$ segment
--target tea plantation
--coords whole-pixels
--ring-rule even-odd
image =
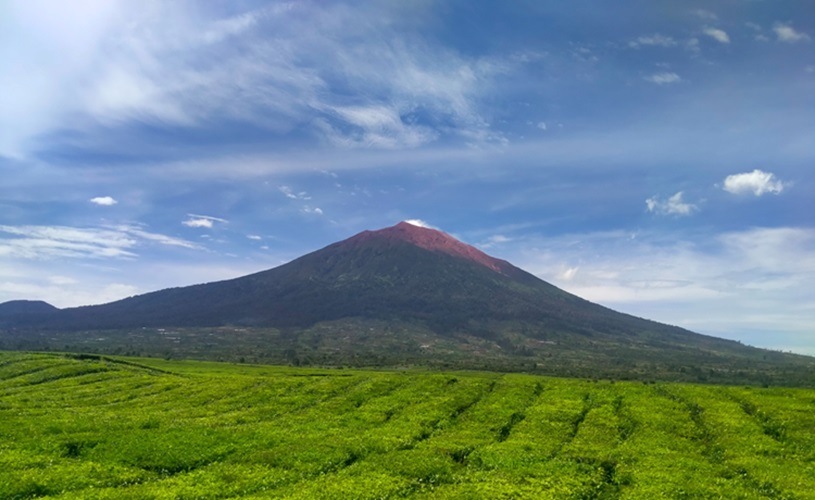
[[[749,498],[808,499],[815,493],[815,390],[576,380],[516,374],[327,370],[81,355],[0,353],[0,498],[119,499],[314,498],[561,498],[568,499]]]

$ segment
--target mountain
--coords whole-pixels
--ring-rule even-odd
[[[678,329],[620,314],[572,295],[502,260],[497,259],[442,232],[402,222],[395,226],[376,231],[366,231],[273,269],[226,281],[162,290],[101,305],[72,308],[30,319],[32,325],[61,329],[108,329],[142,327],[170,327],[237,326],[303,328],[322,322],[351,317],[418,322],[439,333],[482,329],[485,322],[521,320],[535,325],[535,334],[544,337],[556,334],[603,335],[627,335],[659,330],[668,335],[681,333]]]
[[[706,367],[713,369],[755,369],[756,363],[812,365],[812,358],[774,353],[620,313],[572,295],[508,263],[461,242],[443,232],[403,222],[381,230],[366,231],[270,270],[230,280],[163,290],[101,305],[55,310],[44,308],[29,315],[0,316],[0,327],[38,337],[45,346],[57,341],[42,332],[130,331],[126,337],[106,341],[136,352],[155,350],[160,343],[167,353],[179,352],[187,344],[196,343],[184,354],[199,357],[250,355],[249,359],[277,361],[310,359],[330,363],[340,360],[354,364],[393,363],[407,360],[434,363],[440,359],[455,360],[454,366],[476,366],[472,361],[551,368],[556,371],[563,367],[648,372],[648,365]],[[87,338],[107,338],[91,333],[59,337],[99,348]],[[169,344],[165,336],[149,334],[169,328],[182,332]]]

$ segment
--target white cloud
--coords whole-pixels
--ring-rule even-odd
[[[248,239],[258,241],[263,239],[261,236],[253,234],[250,234],[246,236]]]
[[[228,221],[222,218],[212,216],[188,213],[188,220],[181,221],[183,225],[193,228],[212,228],[216,222],[223,223],[227,223]]]
[[[733,194],[745,194],[752,193],[756,196],[761,196],[766,193],[779,194],[784,190],[786,184],[776,178],[774,174],[757,169],[750,172],[728,175],[724,180],[723,189]]]
[[[115,204],[120,203],[109,196],[97,196],[96,198],[92,198],[88,201],[97,205],[100,205],[108,207]]]
[[[226,223],[229,222],[225,219],[217,217],[206,215],[188,213],[187,215],[190,217],[200,218],[210,220],[216,222]]]
[[[778,41],[789,43],[793,43],[809,41],[810,37],[805,33],[797,31],[790,25],[781,23],[775,23],[772,30],[775,32]]]
[[[0,256],[8,258],[38,259],[69,258],[136,258],[135,248],[149,243],[190,248],[197,248],[197,246],[185,240],[146,231],[135,225],[125,225],[85,228],[58,226],[16,226],[0,225]]]
[[[558,273],[558,278],[563,281],[572,281],[576,275],[580,267],[568,267],[563,270],[559,275]]]
[[[656,196],[646,199],[646,204],[648,212],[665,215],[671,215],[686,216],[698,210],[697,206],[683,201],[683,193],[681,190],[663,202]]]
[[[188,227],[195,228],[212,228],[214,224],[212,220],[204,218],[190,218],[181,222],[182,224]]]
[[[288,198],[298,200],[309,200],[312,198],[304,191],[295,193],[290,187],[284,185],[279,187],[279,191],[284,194]]]
[[[536,127],[542,130],[545,131],[547,130],[547,124],[544,122],[538,122]]]
[[[323,215],[323,212],[324,213],[322,209],[318,207],[311,207],[307,206],[302,209],[303,213],[315,215]]]
[[[651,35],[638,37],[636,40],[629,42],[629,46],[633,48],[638,48],[642,46],[651,46],[672,47],[678,44],[676,40],[671,37],[658,34]]]
[[[703,30],[704,34],[705,34],[721,43],[727,44],[730,43],[730,39],[727,33],[720,29],[708,27]]]
[[[407,223],[418,227],[433,229],[439,229],[425,221],[420,219],[408,219],[403,221]]]
[[[657,73],[644,77],[645,80],[659,85],[672,84],[677,83],[681,81],[681,77],[677,74],[672,72],[660,72],[662,73]]]

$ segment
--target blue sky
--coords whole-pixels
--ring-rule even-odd
[[[156,289],[223,279],[273,267],[362,230],[386,227],[405,219],[420,219],[565,289],[618,310],[763,347],[815,354],[815,54],[815,7],[810,0],[635,1],[401,2],[118,2],[110,0],[67,2],[10,0],[0,8],[0,300],[42,299],[63,307],[104,302]]]

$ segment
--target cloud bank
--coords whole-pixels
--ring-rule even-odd
[[[519,249],[520,255],[508,257],[523,268],[579,296],[641,316],[682,326],[698,332],[742,340],[753,345],[815,353],[811,343],[811,309],[815,303],[815,291],[811,285],[815,275],[815,229],[795,227],[759,228],[721,233],[702,240],[692,234],[681,236],[642,231],[635,239],[625,232],[616,231],[588,234],[578,234],[519,241],[509,250]]]

